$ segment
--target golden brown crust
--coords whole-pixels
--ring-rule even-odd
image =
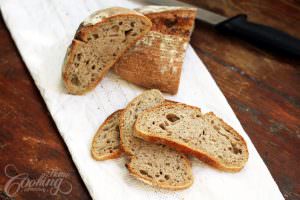
[[[137,159],[136,158],[135,156],[131,156],[130,159],[129,163],[125,165],[132,176],[145,183],[152,186],[161,188],[171,190],[180,190],[185,189],[189,187],[193,184],[193,180],[194,182],[193,176],[191,176],[192,178],[190,182],[187,182],[181,185],[173,186],[172,186],[168,184],[163,184],[159,182],[153,182],[153,179],[148,177],[143,177],[132,168],[130,164],[133,159]],[[189,160],[185,157],[183,157],[183,159],[187,166],[188,171],[189,169],[188,174],[192,174],[191,168],[191,164]]]
[[[73,59],[75,49],[80,47],[79,46],[80,42],[85,43],[87,42],[87,37],[88,33],[93,31],[106,23],[109,23],[109,21],[115,18],[124,17],[129,17],[131,16],[139,18],[143,18],[144,22],[148,25],[147,29],[136,38],[135,40],[128,44],[127,48],[124,50],[123,54],[131,47],[149,31],[152,24],[150,20],[144,16],[139,14],[134,14],[134,12],[127,14],[122,14],[111,16],[101,20],[100,22],[93,25],[84,26],[83,23],[80,24],[77,30],[71,45],[70,46],[70,53],[67,53],[65,60],[66,60],[63,67],[63,75],[62,75],[65,87],[67,89],[68,93],[78,95],[82,95],[90,91],[95,88],[109,70],[119,59],[122,55],[116,56],[114,60],[110,65],[106,65],[103,69],[99,74],[98,78],[93,82],[92,82],[82,91],[80,91],[72,86],[67,73],[68,69],[69,66]]]
[[[196,14],[196,10],[186,9],[181,9],[177,10],[171,10],[163,12],[144,14],[152,20],[152,26],[151,31],[147,34],[123,55],[113,67],[115,72],[124,79],[137,85],[150,89],[157,89],[172,94],[176,94],[178,90],[184,57],[186,48],[189,41],[189,37],[192,31]]]
[[[179,151],[188,155],[192,155],[202,161],[220,170],[230,172],[237,172],[241,170],[244,166],[245,163],[240,167],[230,167],[222,165],[223,164],[219,162],[215,159],[204,152],[202,152],[198,150],[193,149],[187,145],[179,141],[172,141],[165,137],[161,136],[149,135],[141,131],[136,128],[136,124],[138,123],[139,118],[138,118],[135,123],[134,128],[134,135],[146,141],[151,142],[162,144],[164,144],[173,148]],[[222,120],[223,119],[218,118],[226,129],[232,133],[242,141],[246,148],[246,152],[247,158],[245,162],[249,159],[248,158],[248,154],[249,155],[246,143],[242,136],[235,131],[235,130]],[[194,109],[198,109],[200,108],[179,103],[180,104],[185,106],[185,107]],[[206,115],[210,115],[216,117],[217,117],[214,113],[210,112],[205,114]],[[157,108],[158,106],[151,108],[146,111],[150,111]],[[170,105],[172,104],[171,102]]]
[[[94,159],[100,161],[105,160],[112,159],[120,157],[120,156],[122,152],[122,149],[119,145],[119,150],[118,148],[115,152],[100,156],[94,151],[94,148],[93,148],[96,142],[96,138],[98,135],[97,133],[113,118],[115,114],[118,114],[123,111],[123,108],[112,113],[101,125],[98,129],[96,133],[93,138],[91,148],[91,154]]]
[[[188,43],[187,39],[170,35],[165,35],[155,31],[151,31],[147,34],[123,55],[118,62],[115,63],[114,68],[115,72],[124,79],[137,85],[150,89],[158,89],[163,92],[173,94],[177,93],[180,81],[180,76],[185,53],[185,49]]]
[[[153,25],[151,29],[152,31],[156,31],[160,32],[164,34],[174,35],[182,37],[189,38],[193,30],[194,24],[194,20],[196,16],[196,10],[184,9],[177,9],[179,10],[171,11],[167,11],[156,13],[155,12],[146,14],[144,15],[147,17],[151,20]]]

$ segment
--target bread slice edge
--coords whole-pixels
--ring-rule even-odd
[[[90,147],[91,154],[94,160],[100,161],[112,159],[119,158],[122,153],[122,149],[120,144],[119,146],[119,149],[116,151],[112,153],[106,155],[98,156],[94,150],[93,152],[93,148],[96,138],[96,137],[98,134],[95,134],[93,138],[91,148]],[[123,111],[123,109],[121,109],[114,112],[107,118],[106,119],[97,130],[98,131],[95,133],[99,133],[97,132],[103,128],[102,127],[106,125],[110,119],[114,117],[114,115],[118,113]]]

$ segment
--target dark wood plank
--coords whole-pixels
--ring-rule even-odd
[[[56,128],[54,123],[45,105],[18,52],[1,18],[0,23],[0,118],[0,198],[4,200],[7,196],[4,191],[4,186],[9,179],[4,173],[5,167],[10,164],[15,166],[18,171],[10,170],[10,174],[16,174],[27,173],[31,179],[36,179],[43,174],[51,172],[53,170],[66,173],[65,181],[69,181],[72,185],[72,190],[70,194],[66,195],[59,193],[54,196],[47,192],[18,192],[15,199],[91,199],[73,163],[66,147]],[[68,189],[64,184],[62,189]]]

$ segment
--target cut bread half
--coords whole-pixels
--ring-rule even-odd
[[[168,103],[147,110],[138,116],[134,127],[135,131],[134,135],[149,142],[154,142],[164,144],[174,148],[182,152],[193,155],[203,161],[221,170],[234,172],[239,171],[243,168],[248,159],[248,153],[247,146],[243,138],[232,128],[221,119],[216,116],[212,113],[202,114],[199,108],[179,103]]]
[[[186,49],[193,29],[196,12],[195,8],[174,7],[162,6],[146,6],[136,10],[142,13],[152,21],[152,27],[150,32],[149,32],[124,54],[114,65],[114,70],[119,76],[128,81],[137,85],[147,88],[154,89],[154,88],[172,94],[176,94],[179,87],[181,73]]]
[[[104,160],[111,159],[119,157],[121,153],[120,144],[119,120],[119,116],[122,110],[118,110],[110,115],[103,123],[99,128],[96,133],[93,139],[91,150],[92,157],[96,160]]]
[[[133,127],[137,118],[144,110],[165,103],[164,98],[158,90],[148,90],[135,98],[129,103],[120,116],[120,135],[122,148],[131,158],[127,166],[130,173],[135,177],[150,185],[168,189],[178,190],[183,189],[191,185],[193,181],[190,164],[186,156],[171,149],[164,145],[149,143],[133,136]],[[179,167],[179,169],[173,165],[175,162]]]
[[[63,78],[65,86],[68,92],[72,94],[83,94],[93,89],[97,85],[112,66],[127,49],[134,45],[137,40],[145,35],[151,29],[151,21],[146,17],[136,11],[118,7],[114,7],[95,12],[95,13],[90,16],[80,25],[74,38],[67,52],[63,66]]]

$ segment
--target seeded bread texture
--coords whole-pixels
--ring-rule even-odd
[[[155,88],[171,94],[176,94],[179,87],[181,73],[186,49],[194,26],[194,22],[196,14],[196,9],[192,8],[157,6],[147,6],[136,10],[144,14],[152,21],[152,27],[150,31],[132,47],[114,64],[114,72],[124,79],[130,82],[143,87],[152,89]]]
[[[164,99],[161,93],[157,90],[148,90],[143,93],[132,100],[120,115],[120,135],[122,148],[131,158],[127,166],[128,170],[133,176],[146,183],[155,186],[163,188],[176,190],[185,188],[190,186],[193,181],[191,173],[191,167],[188,159],[182,154],[175,151],[164,145],[149,143],[133,136],[133,126],[137,118],[144,110],[164,103]],[[173,165],[169,166],[172,160],[172,164],[176,162],[181,167],[178,169]],[[160,170],[162,173],[160,177],[155,176]],[[151,161],[152,165],[147,163]],[[165,178],[164,175],[168,175]]]
[[[118,110],[110,115],[103,123],[99,128],[96,133],[93,139],[91,150],[92,157],[96,160],[104,160],[116,158],[121,154],[120,143],[119,119],[120,114],[122,110]]]
[[[63,66],[63,78],[67,91],[72,94],[83,94],[93,89],[97,85],[112,66],[127,49],[133,45],[134,45],[137,40],[145,35],[151,29],[151,21],[146,17],[135,11],[124,8],[114,7],[95,12],[80,25],[74,38],[67,52]]]
[[[185,153],[194,155],[201,160],[204,161],[221,170],[234,172],[241,170],[244,166],[248,159],[248,153],[247,146],[243,138],[232,128],[219,118],[212,113],[202,114],[199,108],[194,107],[179,103],[168,103],[148,110],[139,115],[134,127],[135,131],[134,135],[147,141],[165,144]]]

